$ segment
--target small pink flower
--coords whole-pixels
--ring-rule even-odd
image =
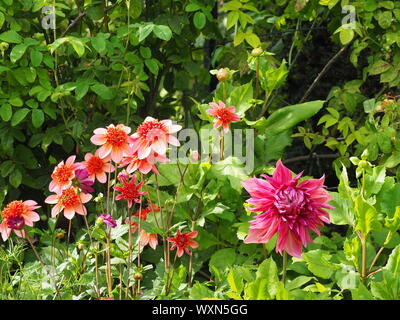
[[[12,230],[18,237],[25,237],[25,231],[23,230],[25,225],[33,226],[33,222],[39,221],[41,217],[33,210],[40,208],[35,201],[31,200],[24,201],[17,201],[19,200],[10,202],[1,212],[1,215],[3,219],[2,223],[0,225],[0,231],[4,242],[10,237]]]
[[[130,182],[128,182],[128,178],[127,178],[126,174],[119,174],[118,177],[123,186],[123,187],[118,186],[114,186],[114,189],[121,193],[116,196],[116,200],[126,199],[128,202],[128,207],[131,208],[132,206],[132,201],[136,203],[140,203],[141,201],[140,197],[146,194],[146,192],[143,192],[139,191],[144,182],[143,181],[138,184],[135,184],[136,180],[136,176],[134,174],[132,177]]]
[[[82,162],[83,167],[87,168],[89,174],[89,178],[93,180],[97,179],[100,183],[107,183],[107,177],[106,173],[110,173],[115,170],[114,166],[110,163],[108,157],[104,158],[104,159],[99,156],[99,150],[97,150],[94,155],[88,152],[85,156],[85,160],[86,161]]]
[[[216,118],[216,122],[214,123],[214,127],[215,129],[221,126],[223,127],[225,133],[229,131],[229,125],[231,122],[240,121],[240,117],[236,114],[235,113],[235,107],[231,106],[230,107],[226,107],[225,103],[219,100],[218,104],[212,102],[208,104],[213,107],[211,108],[206,110],[207,113],[212,116]]]
[[[129,151],[128,135],[130,134],[131,130],[130,128],[122,124],[115,126],[112,124],[105,128],[99,128],[94,130],[95,135],[91,137],[91,142],[96,145],[101,145],[100,149],[98,154],[101,159],[111,156],[111,158],[114,162],[118,163],[122,160],[124,153],[128,153]]]
[[[74,162],[77,156],[69,156],[64,165],[64,161],[61,161],[54,170],[51,176],[53,180],[50,182],[49,189],[52,192],[59,194],[65,189],[72,185],[72,181],[75,177],[75,170],[79,168],[80,164]]]
[[[80,190],[85,193],[90,193],[94,191],[95,190],[91,187],[94,183],[94,181],[89,178],[88,170],[85,168],[81,169],[76,169],[75,173],[76,177],[75,175],[76,182]]]
[[[98,218],[99,220],[107,225],[112,228],[116,227],[117,225],[116,221],[114,220],[110,214],[101,214]]]
[[[150,247],[154,250],[155,250],[158,244],[158,238],[157,234],[152,234],[147,232],[142,229],[141,231],[140,229],[140,245],[143,247],[149,244]]]
[[[70,187],[70,188],[63,190],[61,194],[57,194],[48,196],[45,200],[45,202],[51,204],[55,204],[51,212],[52,217],[54,217],[64,210],[64,215],[67,219],[71,220],[75,216],[75,212],[82,215],[87,215],[87,210],[83,204],[91,200],[92,195],[84,193],[83,192],[79,193],[74,187]]]
[[[145,159],[153,152],[154,152],[160,155],[165,155],[169,143],[170,144],[176,146],[180,145],[178,139],[171,134],[178,132],[182,127],[179,125],[174,125],[171,120],[165,120],[159,121],[151,117],[147,117],[144,122],[140,125],[135,133],[130,137],[130,141],[132,144],[132,152],[137,153],[138,159]]]
[[[278,236],[276,251],[282,254],[282,250],[295,257],[301,257],[302,250],[302,246],[306,247],[308,243],[313,243],[309,233],[309,229],[320,235],[318,227],[322,226],[323,222],[330,223],[329,218],[329,214],[323,209],[333,209],[327,203],[332,199],[328,192],[324,189],[324,177],[317,179],[310,179],[298,182],[302,172],[293,178],[291,172],[278,160],[273,176],[261,175],[264,179],[254,178],[242,181],[243,186],[251,196],[247,201],[249,205],[249,210],[255,212],[263,212],[258,215],[251,222],[248,236],[244,240],[245,243],[264,243],[269,241],[276,232]]]
[[[130,174],[138,170],[142,173],[146,174],[152,171],[159,176],[159,173],[155,165],[155,162],[165,163],[171,161],[164,155],[160,155],[154,152],[150,153],[149,156],[143,159],[139,159],[137,152],[133,153],[123,158],[124,159],[119,167],[123,167],[127,166],[126,171]]]

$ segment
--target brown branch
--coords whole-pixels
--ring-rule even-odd
[[[283,161],[286,164],[301,161],[306,161],[312,159],[334,159],[340,157],[340,155],[338,154],[323,154],[319,155],[315,153],[313,153],[311,157],[309,155],[301,156],[294,157]]]
[[[73,20],[72,21],[68,26],[64,32],[62,33],[61,38],[65,36],[68,32],[71,29],[84,17],[88,14],[85,12],[79,12],[78,16]],[[118,5],[118,2],[117,2],[112,5],[107,7],[104,9],[104,13],[106,13],[111,10]]]
[[[314,80],[313,82],[304,95],[299,102],[299,104],[303,103],[304,102],[321,79],[329,69],[336,61],[340,56],[349,46],[351,42],[350,42],[339,50],[328,62],[324,67],[322,70]]]

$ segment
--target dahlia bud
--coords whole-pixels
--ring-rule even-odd
[[[77,247],[78,247],[79,250],[83,250],[85,246],[83,243],[78,243]]]
[[[137,281],[142,279],[143,278],[143,274],[139,272],[136,272],[134,275],[134,279]]]
[[[253,57],[257,57],[261,55],[263,53],[263,49],[261,48],[254,48],[251,53],[251,54]]]
[[[218,80],[223,82],[224,81],[228,80],[230,76],[228,70],[224,68],[220,68],[222,69],[219,69],[216,76]]]
[[[58,229],[55,235],[55,236],[57,239],[61,239],[65,237],[65,231],[61,229]]]

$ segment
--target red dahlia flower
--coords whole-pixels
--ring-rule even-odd
[[[189,247],[193,248],[193,249],[198,247],[200,245],[195,241],[190,239],[197,237],[198,233],[197,231],[194,231],[186,233],[181,233],[178,229],[176,236],[167,238],[168,241],[173,243],[170,249],[171,250],[175,250],[173,249],[177,248],[177,256],[180,257],[184,254],[184,250],[189,256],[191,253],[188,248]]]
[[[273,176],[261,175],[264,179],[254,178],[249,179],[242,182],[243,186],[251,196],[247,201],[249,205],[249,210],[255,212],[263,212],[258,215],[251,222],[248,236],[244,240],[245,243],[264,243],[269,241],[276,232],[278,236],[276,251],[282,254],[282,250],[295,257],[301,257],[302,250],[302,246],[306,247],[308,243],[313,243],[309,233],[309,229],[320,235],[319,228],[324,223],[330,223],[329,218],[329,214],[323,209],[333,209],[328,203],[332,198],[324,188],[324,176],[319,179],[309,179],[298,183],[302,172],[293,178],[289,169],[284,166],[280,160],[277,163]]]
[[[31,200],[25,201],[14,201],[10,203],[1,211],[1,215],[3,219],[2,223],[0,225],[0,230],[3,241],[6,241],[10,236],[13,230],[16,235],[20,237],[25,237],[25,232],[23,229],[25,225],[33,226],[33,222],[39,221],[41,217],[33,210],[40,208],[35,201]]]
[[[144,183],[143,181],[136,185],[135,183],[136,181],[136,175],[133,175],[130,182],[128,182],[128,180],[127,175],[123,174],[119,174],[118,178],[124,187],[116,186],[114,186],[114,189],[121,193],[116,196],[116,200],[126,199],[128,202],[128,207],[131,208],[133,200],[136,204],[141,202],[140,198],[141,196],[146,194],[146,192],[140,192],[139,190],[143,184]]]
[[[214,125],[215,129],[221,126],[222,126],[225,132],[229,132],[229,125],[231,122],[240,121],[240,117],[236,114],[235,113],[235,108],[234,106],[226,107],[225,103],[219,100],[218,104],[217,104],[213,102],[208,104],[213,107],[205,111],[211,116],[215,117],[216,121]]]

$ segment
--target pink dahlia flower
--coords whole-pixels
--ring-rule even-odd
[[[71,187],[66,189],[60,194],[51,195],[46,198],[44,202],[51,204],[55,204],[51,212],[52,217],[54,217],[64,210],[64,215],[67,219],[71,220],[75,216],[75,212],[82,215],[87,215],[87,210],[83,204],[91,200],[92,195],[81,192],[79,194],[75,187]]]
[[[81,165],[87,169],[89,174],[89,178],[93,181],[96,179],[101,183],[107,183],[107,177],[106,173],[110,173],[114,171],[114,166],[108,161],[110,160],[108,157],[104,158],[100,158],[99,154],[99,150],[97,150],[94,155],[90,153],[87,153],[84,159],[86,160]]]
[[[75,170],[79,168],[80,164],[75,162],[76,156],[70,156],[65,163],[61,161],[54,170],[51,176],[53,180],[50,182],[49,189],[50,191],[59,194],[65,189],[72,185],[72,181],[75,177]]]
[[[94,130],[94,134],[91,138],[91,142],[96,145],[100,145],[98,156],[103,159],[109,156],[114,162],[118,163],[122,160],[124,153],[128,153],[129,151],[128,135],[129,135],[132,129],[122,124],[115,126],[112,124],[105,128],[99,128]]]
[[[127,166],[126,171],[130,174],[138,170],[142,173],[146,174],[152,171],[159,176],[159,173],[155,165],[155,162],[165,163],[170,161],[165,155],[161,155],[154,152],[150,153],[149,156],[143,159],[139,159],[137,151],[125,157],[124,158],[120,166],[123,167]]]
[[[212,116],[215,117],[216,121],[215,120],[214,127],[215,129],[221,126],[223,127],[225,133],[229,131],[229,125],[231,122],[240,121],[240,117],[236,114],[235,113],[235,108],[234,106],[226,107],[225,103],[219,100],[218,104],[217,104],[213,102],[209,103],[209,104],[212,108],[206,110],[207,113]]]
[[[25,232],[23,229],[25,225],[33,226],[33,222],[39,221],[40,217],[34,210],[40,208],[35,201],[31,200],[25,201],[13,201],[6,206],[1,213],[3,220],[0,226],[0,230],[3,241],[6,241],[10,236],[13,230],[16,235],[20,237],[25,237]]]
[[[137,152],[138,158],[141,159],[147,158],[152,152],[152,151],[160,155],[165,155],[169,143],[170,144],[176,146],[181,146],[178,140],[173,134],[181,130],[182,126],[173,124],[171,120],[165,120],[159,121],[151,117],[147,117],[144,122],[140,125],[135,133],[129,138],[133,148],[132,151],[133,153]]]
[[[302,172],[293,178],[290,170],[284,166],[280,160],[277,163],[273,176],[261,175],[264,179],[254,178],[242,181],[243,186],[251,196],[247,201],[249,205],[249,210],[255,212],[263,212],[258,215],[251,222],[248,236],[244,240],[245,243],[264,243],[269,241],[276,232],[278,236],[276,251],[282,254],[282,250],[295,257],[301,257],[302,250],[302,246],[306,247],[308,243],[313,242],[309,234],[309,229],[320,235],[319,228],[324,223],[330,223],[329,218],[329,214],[323,209],[333,209],[328,203],[332,198],[324,188],[324,176],[319,179],[309,179],[298,183]]]

